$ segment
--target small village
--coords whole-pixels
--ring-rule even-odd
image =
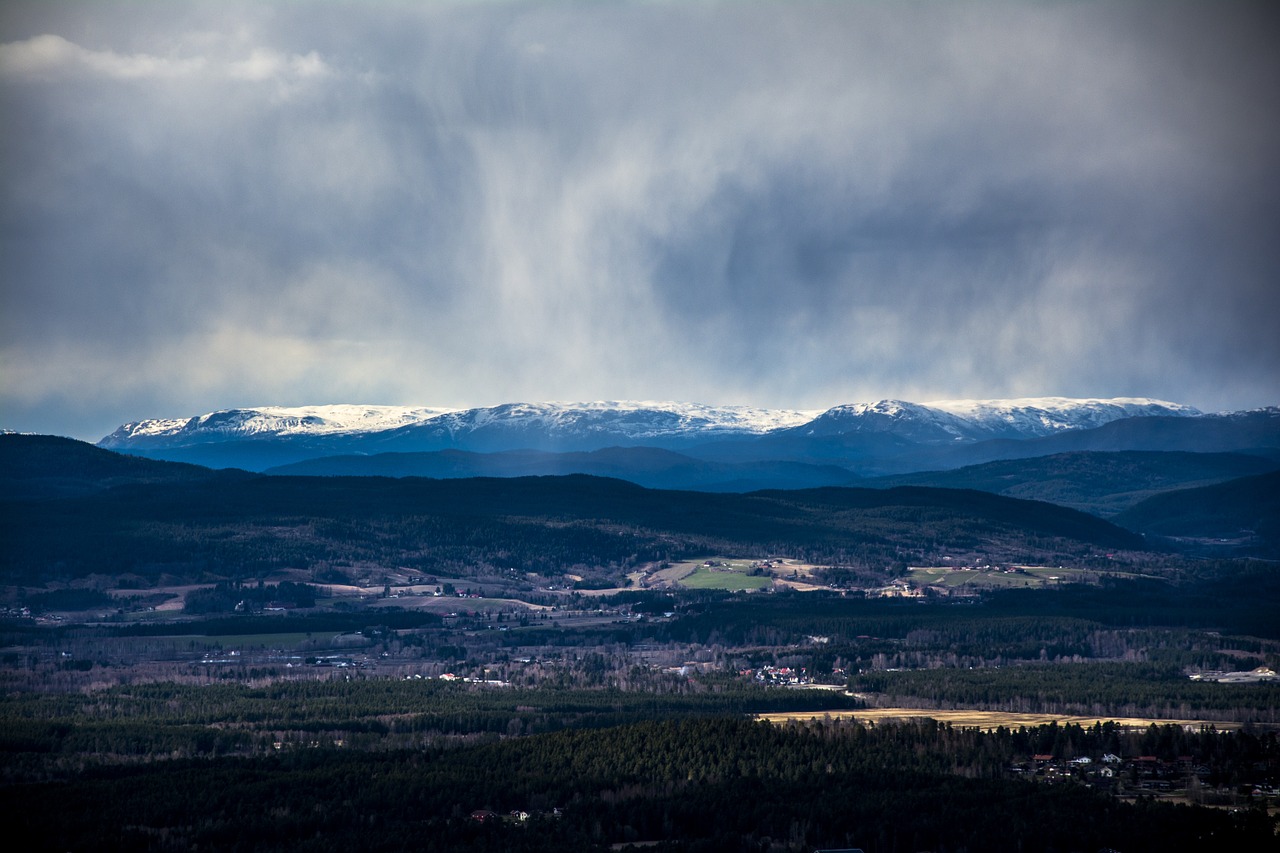
[[[1206,671],[1193,674],[1189,676],[1192,681],[1212,682],[1222,684],[1241,684],[1280,683],[1280,678],[1274,670],[1266,667],[1259,667],[1252,670],[1227,672],[1223,671]]]
[[[1151,754],[1124,758],[1110,752],[1097,758],[1086,755],[1058,757],[1052,754],[1035,754],[1006,768],[1010,775],[1052,784],[1073,782],[1113,793],[1123,798],[1151,797],[1178,800],[1203,805],[1236,808],[1256,805],[1268,808],[1280,806],[1280,790],[1273,775],[1275,768],[1257,768],[1255,773],[1225,773],[1186,754],[1167,761]]]

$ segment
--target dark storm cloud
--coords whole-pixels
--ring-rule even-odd
[[[227,405],[355,401],[458,405],[521,399],[672,398],[812,407],[873,398],[1151,395],[1218,409],[1276,403],[1278,126],[1270,101],[1280,86],[1273,17],[1264,5],[1220,4],[338,4],[7,5],[0,34],[0,108],[6,120],[0,252],[4,426],[95,435],[130,417],[189,414]]]

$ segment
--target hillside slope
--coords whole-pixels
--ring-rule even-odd
[[[1115,521],[1129,529],[1152,535],[1169,537],[1199,545],[1214,551],[1229,549],[1274,559],[1280,558],[1280,471],[1242,478],[1214,485],[1171,492],[1153,497],[1116,516]]]
[[[1121,419],[1090,429],[1066,431],[1051,436],[1015,441],[1001,439],[951,447],[916,449],[889,461],[887,474],[948,469],[1006,459],[1024,459],[1073,452],[1101,452],[1146,451],[1204,453],[1242,453],[1280,461],[1280,407],[1270,407],[1258,410],[1191,417],[1150,416]]]
[[[268,469],[264,472],[271,475],[429,477],[433,478],[506,477],[581,474],[618,478],[650,488],[727,492],[744,492],[772,488],[788,489],[850,484],[858,478],[848,470],[832,465],[813,465],[795,462],[722,463],[695,459],[672,451],[645,447],[617,447],[587,452],[512,451],[483,453],[453,450],[417,453],[385,453],[368,456],[328,456]]]
[[[1177,489],[1197,487],[1278,469],[1280,463],[1260,457],[1241,454],[1135,451],[1108,452],[1082,451],[1025,459],[996,461],[947,471],[935,471],[869,479],[859,484],[873,487],[908,485],[976,489],[1014,497],[1046,501],[1108,517],[1130,508],[1156,494]]]
[[[0,499],[27,499],[63,497],[88,494],[121,485],[175,483],[234,478],[244,472],[216,472],[200,466],[155,460],[113,452],[73,439],[47,435],[3,434],[0,438]]]

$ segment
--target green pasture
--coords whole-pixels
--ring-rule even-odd
[[[196,648],[247,649],[283,649],[294,648],[308,640],[316,640],[327,641],[340,632],[333,631],[309,634],[305,632],[270,634],[218,635],[198,635],[176,638],[183,643]]]
[[[711,569],[700,567],[679,581],[680,585],[692,589],[719,589],[733,591],[753,590],[766,588],[772,584],[771,577],[752,576],[735,569]]]

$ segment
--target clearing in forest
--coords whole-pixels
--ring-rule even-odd
[[[756,718],[774,723],[829,719],[844,719],[876,724],[901,720],[930,719],[960,727],[990,731],[1002,726],[1006,728],[1031,727],[1056,723],[1063,725],[1070,723],[1090,727],[1097,723],[1114,722],[1124,728],[1145,729],[1151,725],[1174,725],[1195,729],[1211,725],[1219,730],[1236,730],[1241,728],[1241,723],[1199,720],[1092,716],[971,710],[914,709],[910,708],[873,708],[858,710],[834,710],[827,712],[804,711],[761,714]]]

